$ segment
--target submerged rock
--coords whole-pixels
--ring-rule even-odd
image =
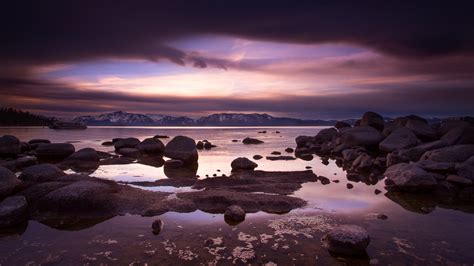
[[[10,195],[14,190],[21,182],[13,172],[8,169],[1,166],[0,167],[0,200]]]
[[[234,159],[231,163],[232,171],[241,170],[254,170],[259,165],[252,161],[247,158],[243,157],[241,157]]]
[[[285,152],[289,153],[293,153],[294,151],[294,149],[289,147],[285,149]]]
[[[152,227],[152,231],[154,235],[158,235],[160,233],[164,226],[164,222],[162,220],[158,219],[154,221],[153,220]]]
[[[266,159],[271,161],[284,160],[286,161],[291,160],[296,160],[296,158],[292,156],[267,156]]]
[[[164,156],[173,159],[177,159],[182,161],[186,164],[190,164],[194,163],[198,161],[198,153],[196,148],[196,144],[194,140],[188,137],[182,136],[175,136],[171,141],[166,144],[164,152]]]
[[[368,232],[363,228],[359,226],[355,225],[340,225],[333,229],[322,238],[323,246],[331,252],[338,254],[345,255],[358,255],[365,254],[365,251],[370,242],[370,238]]]
[[[240,206],[236,205],[230,205],[226,210],[224,214],[224,218],[227,223],[232,224],[237,224],[245,220],[245,212]]]
[[[264,142],[258,139],[247,137],[244,139],[243,139],[242,143],[247,144],[260,144],[264,143]]]
[[[11,227],[27,221],[28,216],[27,211],[27,202],[25,197],[21,196],[13,196],[7,198],[0,202],[0,228],[4,228]]]
[[[262,159],[264,157],[260,155],[255,155],[254,154],[253,159],[258,160]]]

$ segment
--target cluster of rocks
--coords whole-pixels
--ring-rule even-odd
[[[245,158],[238,158],[231,164],[235,172],[231,177],[224,176],[202,179],[196,179],[198,156],[196,141],[184,136],[176,136],[165,145],[157,138],[148,138],[142,141],[135,138],[117,138],[110,141],[114,147],[116,154],[111,154],[87,148],[76,151],[73,145],[68,143],[52,143],[47,140],[34,140],[24,143],[12,136],[2,136],[0,140],[0,163],[6,167],[0,166],[0,228],[23,225],[29,218],[54,227],[77,226],[78,222],[90,225],[117,215],[132,214],[151,216],[162,214],[169,211],[188,212],[199,210],[215,213],[225,213],[225,220],[233,224],[244,221],[245,213],[263,211],[274,213],[285,213],[305,205],[306,201],[288,195],[301,187],[301,183],[318,180],[312,172],[293,173],[253,171],[258,165]],[[76,169],[95,169],[102,164],[124,164],[132,162],[151,164],[158,162],[159,166],[164,165],[164,172],[170,179],[156,181],[166,181],[175,186],[182,184],[191,185],[200,191],[178,193],[170,198],[170,193],[148,191],[93,177]],[[154,228],[156,234],[161,230],[158,223]],[[67,174],[65,169],[72,169],[77,173]],[[262,194],[253,192],[267,192],[276,194]],[[169,158],[165,163],[163,157]]]
[[[196,148],[199,150],[204,150],[202,149],[209,150],[213,148],[218,147],[210,142],[211,141],[205,140],[201,140],[203,141],[198,141],[196,145]]]
[[[437,195],[448,196],[452,199],[473,202],[474,196],[474,123],[472,118],[465,118],[457,120],[443,120],[434,124],[430,124],[424,119],[414,115],[388,120],[373,112],[366,112],[360,120],[353,126],[343,122],[337,123],[335,127],[321,130],[316,136],[300,136],[296,138],[297,147],[294,154],[298,157],[308,157],[312,154],[318,154],[327,164],[329,158],[335,159],[337,165],[347,170],[347,178],[352,181],[374,184],[386,177],[385,182],[388,191],[415,192],[433,192]]]

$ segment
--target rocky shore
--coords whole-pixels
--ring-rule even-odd
[[[290,195],[302,187],[302,183],[319,181],[324,186],[331,182],[329,178],[316,175],[312,170],[284,172],[254,170],[259,167],[256,162],[244,157],[240,157],[231,162],[232,174],[201,178],[197,174],[199,153],[218,147],[207,140],[195,140],[185,136],[174,136],[165,146],[160,135],[142,140],[133,137],[112,139],[101,144],[112,147],[116,150],[110,153],[88,148],[77,150],[71,143],[53,143],[46,139],[34,139],[24,142],[11,135],[0,136],[0,229],[22,226],[29,220],[35,220],[53,227],[67,228],[85,224],[91,225],[118,215],[132,214],[146,216],[154,216],[170,212],[192,212],[198,210],[210,213],[222,213],[227,223],[234,225],[243,221],[246,213],[262,212],[282,214],[307,205],[304,200]],[[290,161],[298,159],[309,161],[314,159],[316,154],[327,165],[331,159],[346,171],[348,180],[372,185],[384,179],[386,191],[385,196],[408,210],[423,213],[431,212],[437,205],[474,212],[474,127],[472,119],[444,120],[438,124],[429,124],[422,118],[415,116],[402,117],[387,121],[376,113],[367,112],[354,126],[341,122],[330,128],[323,129],[315,136],[300,136],[296,138],[296,148],[286,147],[287,156],[276,150],[266,157],[255,155],[253,159]],[[164,172],[168,178],[149,182],[115,182],[90,176],[101,165],[117,165],[136,163],[165,168]],[[332,252],[353,255],[363,253],[370,239],[365,229],[348,225],[339,227],[325,236],[323,240],[325,246]],[[168,193],[148,191],[137,187],[154,187],[158,186],[191,187],[191,192]],[[263,141],[248,137],[243,139],[241,145],[263,145]],[[158,234],[163,225],[157,222],[153,230]],[[377,195],[383,191],[373,190]],[[353,184],[347,184],[349,190]]]
[[[373,112],[366,112],[360,120],[353,126],[346,123],[339,123],[333,128],[323,129],[315,136],[300,136],[296,138],[297,147],[295,151],[296,157],[304,158],[315,154],[321,157],[323,162],[332,159],[347,172],[347,179],[356,182],[363,182],[369,185],[384,180],[387,191],[386,196],[408,209],[426,213],[427,208],[417,210],[420,206],[412,206],[420,201],[410,202],[409,197],[414,196],[421,197],[430,201],[432,205],[465,206],[472,212],[474,199],[474,120],[468,117],[457,120],[444,120],[436,124],[428,124],[426,120],[420,117],[413,115],[397,118],[386,122],[381,115]]]

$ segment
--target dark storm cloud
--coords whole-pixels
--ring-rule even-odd
[[[167,59],[178,64],[184,64],[188,58],[187,53],[166,45],[169,40],[200,34],[223,34],[243,36],[248,38],[300,43],[346,42],[369,47],[391,55],[413,57],[436,56],[451,54],[473,54],[474,48],[472,1],[450,3],[438,1],[407,1],[403,3],[399,1],[333,1],[325,2],[305,1],[102,1],[10,1],[2,6],[2,18],[1,25],[2,39],[0,57],[3,63],[36,64],[83,60],[106,57],[141,58],[151,60]],[[199,67],[205,67],[202,60],[192,62]]]

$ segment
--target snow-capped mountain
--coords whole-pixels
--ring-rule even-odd
[[[151,125],[155,124],[155,121],[147,115],[141,114],[130,113],[121,111],[117,111],[117,112],[101,114],[96,116],[82,116],[74,118],[72,122],[79,122],[84,123],[88,125]]]
[[[186,116],[176,117],[158,114],[140,114],[117,111],[117,112],[102,114],[94,116],[82,116],[74,118],[72,122],[80,122],[89,125],[134,125],[138,126],[143,125],[168,126],[287,126],[310,125],[334,125],[336,121],[312,120],[304,120],[292,118],[286,118],[276,117],[266,114],[261,114],[255,113],[251,114],[233,113],[226,113],[214,114],[197,119],[193,119]]]

